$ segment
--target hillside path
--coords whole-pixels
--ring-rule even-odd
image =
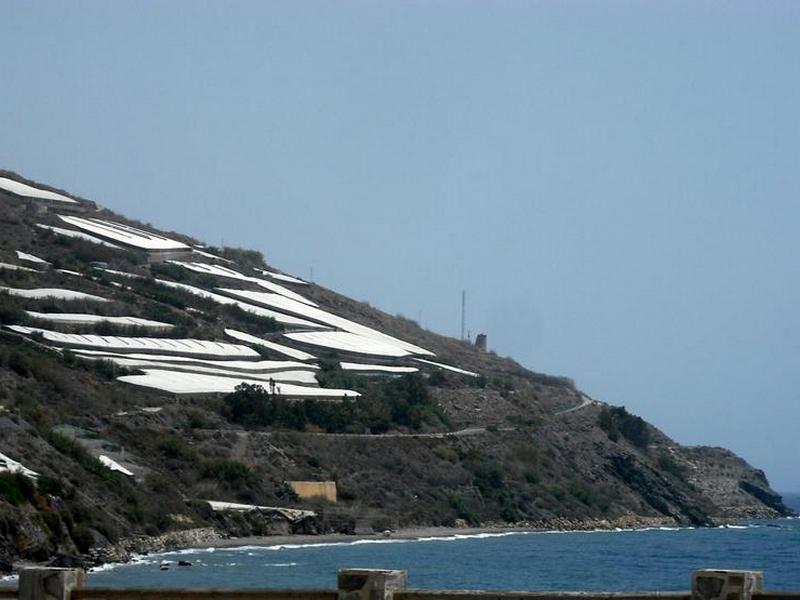
[[[559,411],[555,413],[556,416],[561,415],[568,414],[577,411],[586,407],[593,404],[594,400],[584,394],[580,394],[582,399],[581,403],[577,405],[567,409]]]

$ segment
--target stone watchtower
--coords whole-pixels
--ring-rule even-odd
[[[475,346],[481,350],[486,351],[487,347],[487,336],[485,333],[477,334],[475,341]]]

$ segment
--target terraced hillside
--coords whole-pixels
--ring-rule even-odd
[[[68,563],[121,557],[129,550],[200,536],[332,531],[377,531],[415,525],[510,525],[554,527],[612,526],[676,522],[698,524],[744,516],[774,516],[788,512],[761,472],[722,448],[684,448],[628,411],[591,400],[567,379],[530,372],[512,360],[442,336],[274,268],[257,251],[207,247],[185,235],[159,231],[61,191],[0,170],[0,570],[19,559]],[[298,496],[297,490],[314,489],[314,482],[335,482],[336,500]]]

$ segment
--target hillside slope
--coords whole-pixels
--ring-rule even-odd
[[[190,541],[198,536],[337,531],[379,531],[415,525],[511,525],[567,528],[633,526],[649,523],[704,524],[741,517],[773,517],[789,513],[762,473],[723,448],[684,448],[627,410],[591,400],[568,379],[531,372],[511,360],[423,329],[409,321],[270,268],[258,252],[229,248],[206,248],[185,235],[157,230],[60,191],[0,170],[0,460],[0,570],[9,570],[15,560],[29,560],[68,564],[124,557],[127,551]],[[336,481],[338,503],[299,499],[291,481]],[[272,508],[235,512],[208,500]]]

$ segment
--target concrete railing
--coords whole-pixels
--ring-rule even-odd
[[[114,589],[87,588],[73,591],[70,600],[337,600],[337,592],[325,590],[210,590],[188,589]]]
[[[406,589],[407,572],[398,570],[362,569],[344,569],[339,572],[337,590],[288,590],[144,589],[85,588],[85,572],[79,569],[41,568],[21,568],[18,590],[0,590],[0,599],[13,598],[20,600],[800,600],[800,592],[764,592],[763,587],[763,574],[759,571],[699,570],[692,573],[692,590],[685,592],[646,592],[626,593],[604,592],[514,592],[447,590],[438,591]]]
[[[560,592],[517,592],[448,590],[437,591],[421,590],[410,590],[395,595],[395,600],[658,600],[691,600],[692,596],[689,592]]]

